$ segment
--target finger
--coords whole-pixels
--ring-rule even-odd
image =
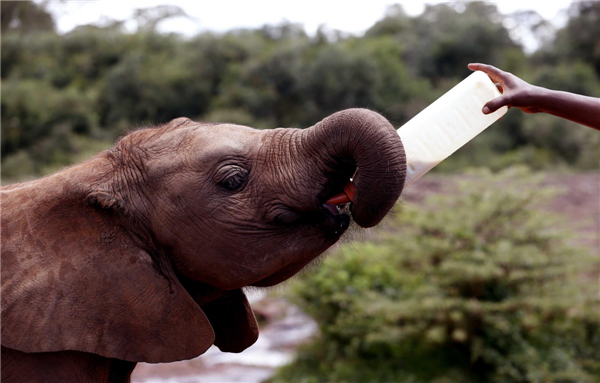
[[[510,98],[507,96],[500,96],[486,103],[481,111],[485,114],[493,113],[501,107],[510,105]]]
[[[493,66],[485,64],[477,63],[468,64],[468,68],[474,71],[478,70],[483,72],[487,74],[494,82],[503,82],[503,71]]]
[[[496,83],[495,84],[496,87],[500,93],[503,93],[503,89],[501,85],[502,84]]]

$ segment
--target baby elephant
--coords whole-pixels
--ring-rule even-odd
[[[163,126],[135,131],[119,140],[113,149],[102,152],[88,161],[42,179],[1,188],[1,268],[2,382],[127,382],[137,362],[162,363],[194,358],[214,344],[225,352],[241,352],[256,341],[259,327],[242,289],[246,286],[272,286],[289,278],[339,240],[350,224],[350,215],[325,202],[352,178],[357,191],[349,210],[356,224],[368,228],[380,222],[397,200],[403,188],[406,168],[405,154],[399,136],[387,120],[373,111],[351,108],[334,114],[308,129],[257,130],[239,125],[198,123],[185,118],[176,119]]]

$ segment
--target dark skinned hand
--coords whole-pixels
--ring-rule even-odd
[[[482,111],[485,115],[491,113],[503,106],[516,107],[527,113],[535,113],[542,112],[551,114],[595,129],[600,130],[600,99],[561,91],[556,91],[532,85],[512,74],[501,70],[493,66],[479,63],[468,64],[468,69],[482,71],[488,75],[497,85],[502,95],[484,105]]]

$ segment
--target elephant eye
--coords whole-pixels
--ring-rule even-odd
[[[248,176],[248,172],[244,169],[239,167],[233,167],[227,171],[223,179],[219,182],[220,186],[229,191],[237,191],[242,188],[245,184],[247,180]]]

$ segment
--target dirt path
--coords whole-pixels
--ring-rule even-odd
[[[213,346],[207,353],[193,360],[167,364],[139,364],[132,377],[132,383],[223,383],[234,382],[257,383],[271,376],[276,368],[291,360],[295,348],[316,333],[317,327],[313,321],[283,300],[256,293],[250,299],[257,313],[267,319],[267,324],[261,328],[260,337],[256,344],[240,354],[222,353]],[[545,210],[559,214],[563,219],[564,226],[572,229],[579,235],[577,242],[587,247],[600,257],[600,173],[547,176],[542,186],[555,187],[562,189],[561,193],[544,206]],[[405,204],[420,204],[429,194],[440,193],[450,193],[455,187],[458,177],[432,174],[420,180],[405,191],[402,197]]]

